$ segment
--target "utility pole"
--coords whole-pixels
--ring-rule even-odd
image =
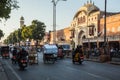
[[[105,0],[105,10],[104,23],[104,54],[107,54],[106,49],[107,42],[106,39],[106,12],[107,4],[107,0]]]
[[[56,44],[56,6],[59,1],[67,1],[65,0],[52,0],[53,6],[53,44]]]

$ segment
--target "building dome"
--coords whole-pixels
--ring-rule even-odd
[[[87,2],[87,4],[84,4],[83,8],[82,6],[80,10],[85,9],[86,9],[86,11],[99,10],[99,8],[98,7],[94,5],[95,4],[91,2]]]
[[[89,14],[94,11],[99,11],[99,8],[98,7],[94,5],[94,2],[93,4],[90,0],[90,3],[88,0],[86,4],[83,4],[85,5],[81,7],[75,15],[73,19],[78,16],[79,13],[83,11],[83,13],[84,11],[86,15]]]

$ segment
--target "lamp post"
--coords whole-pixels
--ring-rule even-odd
[[[104,54],[106,54],[106,44],[107,46],[106,42],[107,44],[106,37],[106,12],[107,4],[107,0],[105,0],[105,10],[104,23]]]
[[[59,1],[67,1],[65,0],[52,0],[53,6],[53,43],[56,44],[56,6]]]

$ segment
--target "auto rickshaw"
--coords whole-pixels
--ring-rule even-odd
[[[63,50],[62,46],[59,46],[58,49],[58,53],[57,57],[62,59],[63,58],[64,58]]]
[[[2,46],[1,49],[1,54],[2,58],[9,58],[9,46]]]
[[[51,62],[54,64],[57,58],[58,49],[56,45],[52,44],[45,44],[43,47],[43,59],[44,63]]]

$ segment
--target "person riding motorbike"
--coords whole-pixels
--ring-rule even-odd
[[[26,58],[27,60],[28,53],[23,47],[22,50],[21,49],[19,53],[18,51],[18,56],[17,57],[19,66],[20,64],[21,66],[21,61],[20,63],[21,59]]]
[[[22,50],[21,49],[19,53],[18,51],[18,60],[24,57],[27,57],[28,55],[28,53],[23,47]]]
[[[16,65],[17,52],[17,48],[15,46],[12,53],[12,64],[14,61]]]
[[[82,46],[76,46],[78,47],[74,50],[73,51],[73,62],[77,62],[76,61],[80,63],[81,64],[82,63],[81,59],[83,58],[80,57],[83,57],[83,53]]]
[[[77,53],[82,54],[83,53],[82,48],[82,46],[77,46],[76,50],[75,48],[75,53]]]

